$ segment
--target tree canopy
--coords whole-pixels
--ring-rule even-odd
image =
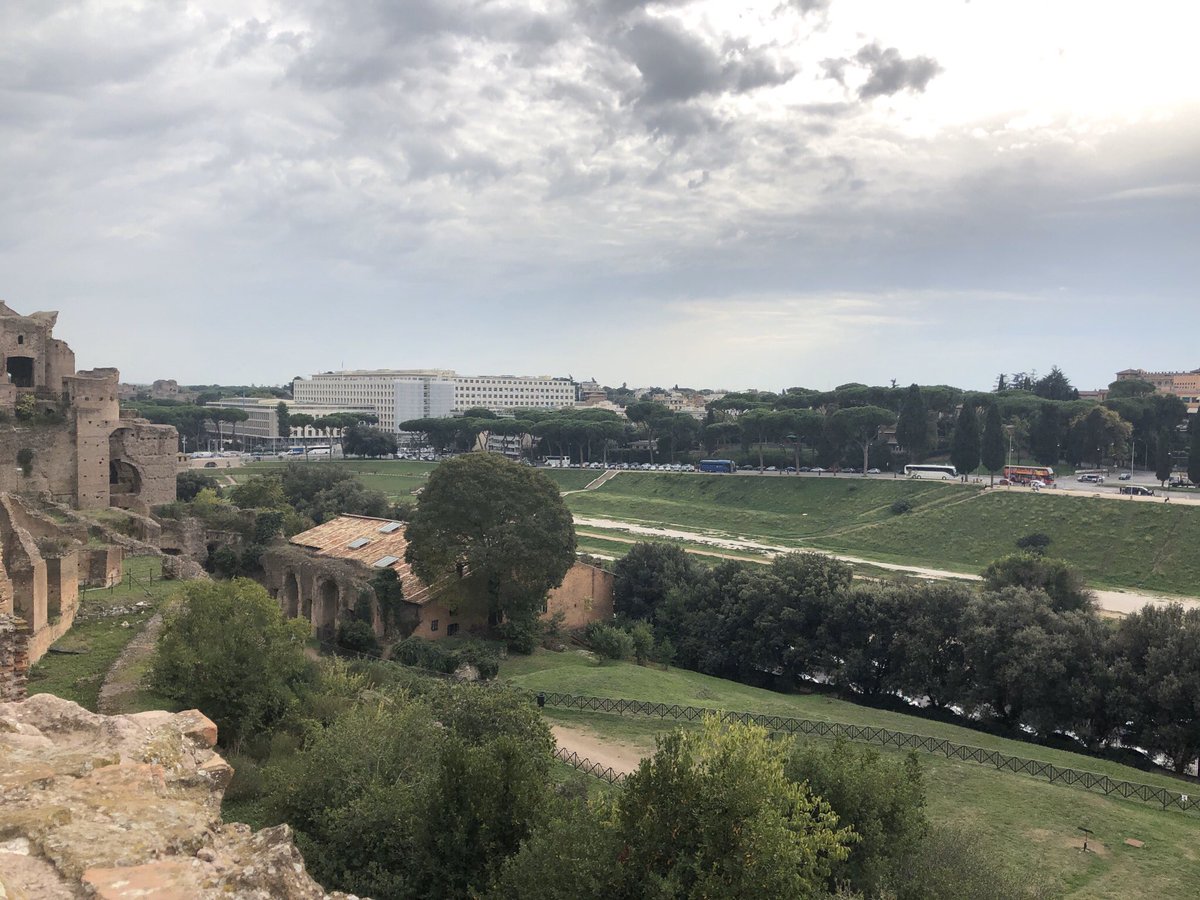
[[[548,591],[558,586],[574,561],[576,543],[572,517],[554,483],[543,474],[493,454],[476,453],[457,457],[442,463],[431,474],[407,530],[408,540],[407,558],[417,575],[429,584],[460,580],[479,586],[487,598],[490,616],[495,624],[505,617],[521,620],[533,618],[540,609]]]

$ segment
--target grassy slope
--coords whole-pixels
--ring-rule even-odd
[[[1200,509],[1184,505],[1154,504],[1071,496],[1046,497],[1029,493],[996,493],[978,497],[969,503],[924,510],[918,507],[910,514],[822,540],[821,546],[907,560],[947,562],[952,567],[981,567],[991,559],[1011,551],[1017,538],[1035,531],[1044,532],[1052,538],[1051,552],[1076,564],[1091,582],[1193,595],[1200,584],[1200,559],[1194,551],[1200,543]]]
[[[109,668],[161,603],[178,588],[178,582],[161,580],[161,565],[157,559],[131,558],[125,564],[126,580],[114,589],[88,590],[82,596],[79,618],[114,607],[129,607],[141,600],[147,600],[152,605],[143,612],[79,621],[55,644],[53,648],[84,652],[76,654],[47,653],[30,671],[29,694],[50,693],[74,701],[92,711],[96,710],[99,691]],[[130,627],[121,627],[127,621]]]
[[[1184,897],[1200,882],[1200,820],[984,767],[923,754],[919,757],[928,777],[930,815],[935,821],[968,826],[979,833],[990,854],[1013,867],[1038,871],[1058,896],[1085,898]],[[665,672],[617,662],[597,665],[574,653],[554,654],[539,652],[536,656],[511,658],[503,664],[501,675],[530,688],[674,702],[736,710],[767,712],[874,725],[936,736],[1145,783],[1180,786],[1175,779],[1069,753],[1006,740],[965,729],[866,708],[825,697],[780,695],[680,670]],[[656,734],[675,725],[651,720],[548,709],[548,717],[565,724],[582,725],[621,743],[651,749]],[[1103,851],[1086,855],[1075,849],[1081,825],[1092,829]],[[1146,842],[1140,850],[1123,845],[1128,836]]]
[[[958,499],[971,490],[939,482],[902,480],[895,482],[838,477],[808,478],[622,473],[596,491],[569,496],[568,503],[580,515],[615,518],[647,524],[668,523],[696,530],[716,530],[775,542],[796,543],[808,541],[834,528],[843,528],[874,521],[891,514],[888,508],[895,499],[906,498],[917,508],[925,504]]]
[[[1052,537],[1052,552],[1074,563],[1094,584],[1192,595],[1200,581],[1200,559],[1192,551],[1200,542],[1200,510],[1189,506],[1124,502],[1112,499],[980,491],[975,488],[937,482],[838,479],[680,476],[649,474],[623,474],[596,491],[568,496],[567,502],[577,514],[735,534],[789,546],[812,546],[885,560],[967,572],[979,571],[993,558],[1015,550],[1015,539],[1038,530]],[[903,498],[913,504],[912,512],[900,516],[890,513],[891,502]]]

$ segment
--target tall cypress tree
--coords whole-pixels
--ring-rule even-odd
[[[1165,484],[1171,474],[1173,463],[1171,452],[1171,433],[1164,427],[1159,432],[1157,439],[1155,475],[1161,484]]]
[[[982,440],[981,455],[982,464],[990,472],[990,484],[994,484],[994,474],[1005,465],[1005,441],[998,403],[992,402],[988,404]]]
[[[1200,484],[1200,411],[1192,416],[1189,425],[1189,444],[1187,468],[1188,477],[1193,483]]]
[[[1043,403],[1040,408],[1036,422],[1031,435],[1031,448],[1034,456],[1038,463],[1048,466],[1056,465],[1059,461],[1061,448],[1061,420],[1058,408],[1054,403]]]
[[[897,424],[896,438],[902,448],[907,452],[910,462],[921,462],[929,451],[929,416],[928,407],[919,386],[914,383],[907,390]]]
[[[956,423],[951,446],[951,462],[962,475],[964,480],[980,466],[981,446],[979,428],[974,405],[970,398],[965,398]]]

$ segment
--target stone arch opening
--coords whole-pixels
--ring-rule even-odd
[[[121,494],[136,495],[141,493],[142,479],[137,467],[123,459],[111,459],[110,464],[110,494]]]
[[[298,578],[293,571],[289,570],[284,575],[282,599],[285,615],[289,618],[297,618],[300,614],[300,594]]]
[[[331,640],[335,637],[336,622],[340,593],[337,583],[331,579],[324,579],[319,584],[313,623],[318,637],[327,640]]]
[[[10,383],[19,388],[35,388],[34,377],[34,361],[32,357],[22,356],[9,356],[6,362],[6,371],[10,379]]]

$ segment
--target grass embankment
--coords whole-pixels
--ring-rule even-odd
[[[1015,540],[1034,531],[1051,536],[1051,553],[1072,562],[1093,585],[1193,595],[1200,584],[1200,559],[1193,551],[1200,543],[1200,509],[1183,505],[1139,503],[1072,495],[1054,496],[1024,492],[985,491],[956,483],[820,478],[690,476],[624,473],[595,491],[567,496],[568,505],[579,515],[741,537],[786,547],[813,547],[887,562],[926,566],[965,573],[978,572],[996,557],[1015,551]],[[892,502],[903,499],[912,505],[910,513],[892,513]]]
[[[78,703],[91,711],[96,711],[100,689],[111,666],[164,601],[178,589],[179,582],[161,580],[161,561],[151,558],[132,558],[125,561],[125,579],[112,589],[93,589],[82,592],[76,623],[31,670],[28,688],[29,694],[50,693]],[[141,691],[129,697],[131,708],[123,710],[129,712],[162,707],[162,701]],[[132,609],[140,600],[148,604],[138,612]]]
[[[925,508],[917,506],[908,514],[819,540],[826,549],[853,551],[893,561],[943,563],[949,568],[982,568],[988,561],[1013,550],[1016,539],[1033,532],[1043,532],[1052,538],[1050,553],[1073,563],[1095,584],[1195,595],[1200,589],[1200,557],[1195,552],[1200,543],[1200,509],[1191,506],[1141,503],[1067,495],[1053,497],[1000,491],[979,496],[968,503]]]
[[[615,519],[649,525],[672,525],[692,530],[744,536],[765,542],[789,545],[805,543],[831,530],[872,522],[892,515],[889,506],[897,499],[904,498],[915,506],[959,499],[974,493],[972,488],[932,481],[856,479],[849,477],[812,477],[726,476],[644,473],[622,473],[594,491],[569,496],[566,500],[574,512],[584,516]]]
[[[927,777],[930,818],[935,821],[969,828],[980,835],[987,853],[1015,869],[1038,872],[1056,896],[1084,898],[1190,897],[1200,882],[1200,820],[1191,817],[970,763],[918,754]],[[625,663],[595,664],[576,652],[556,654],[540,651],[532,657],[513,657],[502,663],[501,676],[530,689],[635,699],[870,725],[936,737],[1132,781],[1187,791],[1195,784],[1093,758],[998,737],[952,725],[864,707],[822,695],[783,695],[677,669],[666,672]],[[655,736],[679,724],[646,719],[546,709],[549,720],[590,730],[614,743],[651,752]],[[1081,826],[1092,829],[1095,853],[1084,854],[1078,849]],[[1141,849],[1123,844],[1126,837],[1145,842]]]

